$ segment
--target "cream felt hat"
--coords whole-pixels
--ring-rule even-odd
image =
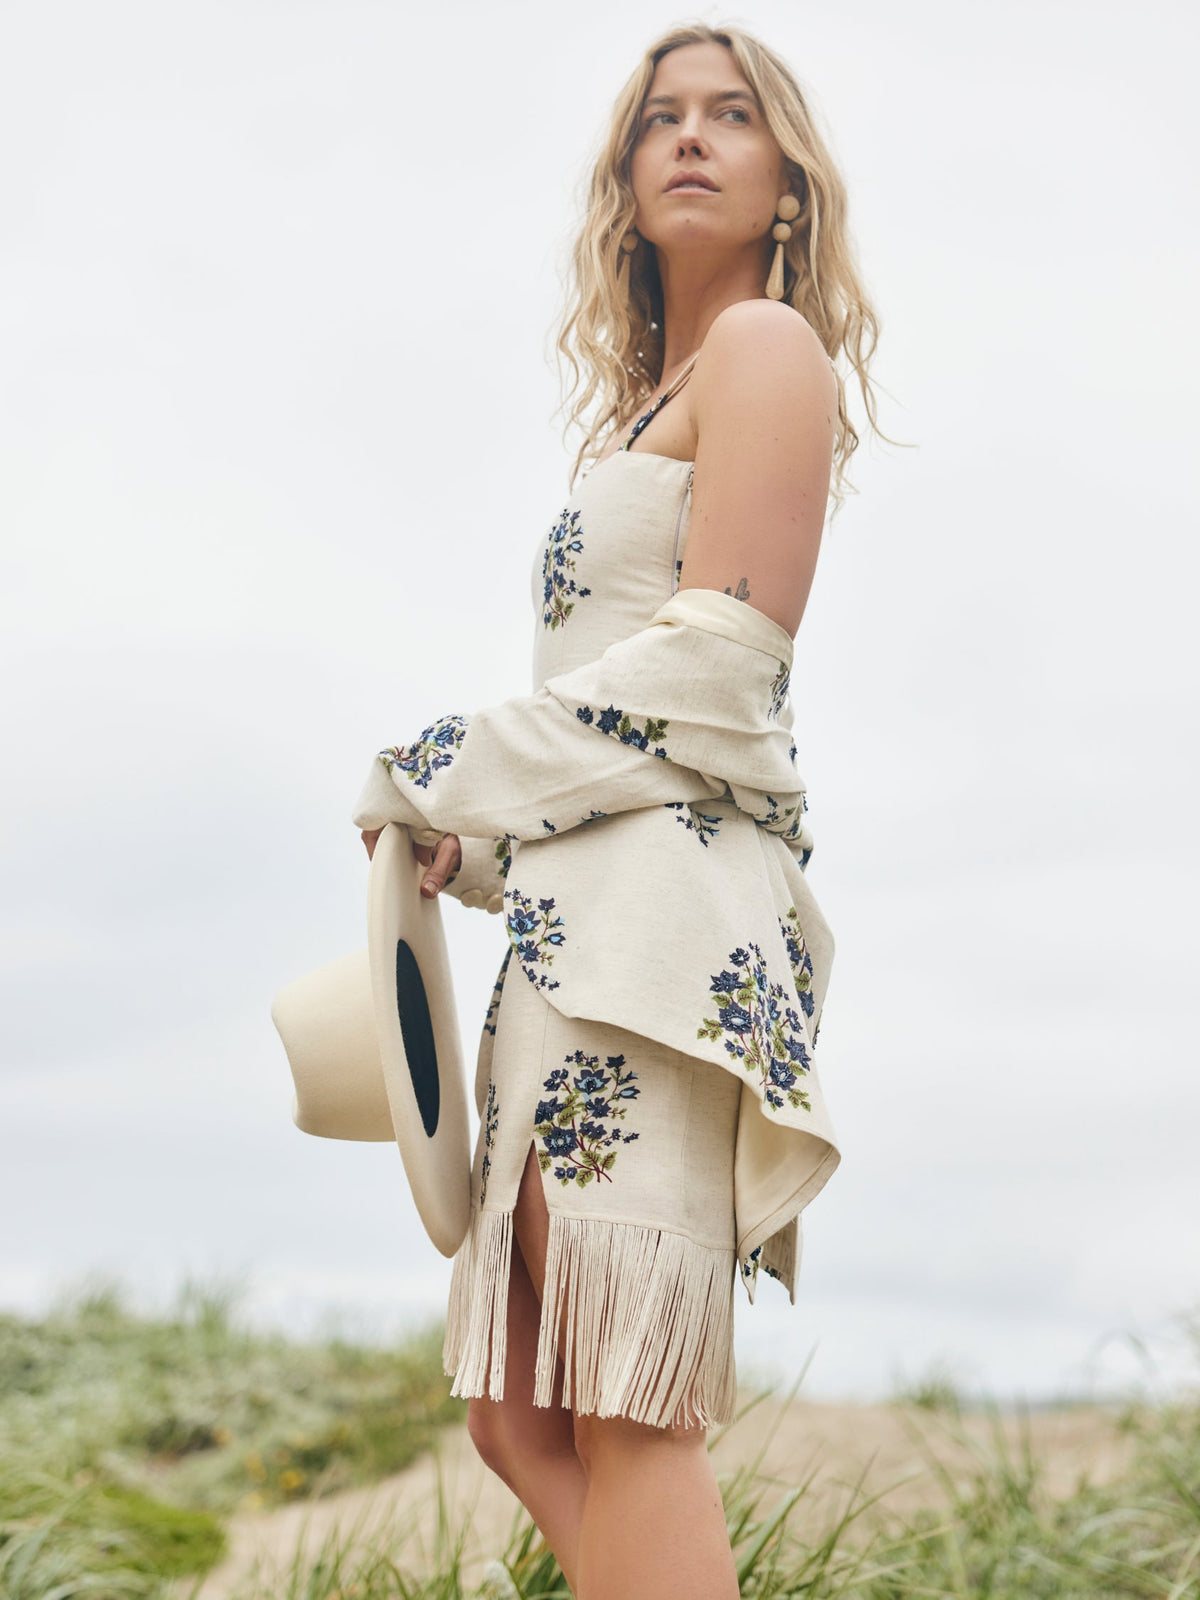
[[[278,991],[270,1012],[287,1054],[294,1082],[292,1118],[301,1131],[327,1138],[397,1142],[418,1213],[434,1245],[448,1258],[456,1254],[466,1234],[470,1209],[471,1159],[465,1078],[449,960],[438,901],[421,896],[418,882],[424,870],[412,852],[410,831],[402,824],[388,823],[376,841],[368,877],[367,946],[324,965]]]

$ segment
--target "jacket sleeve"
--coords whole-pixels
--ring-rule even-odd
[[[352,818],[361,829],[376,829],[393,820],[407,824],[418,843],[433,843],[445,833],[522,842],[572,828],[602,815],[673,801],[711,799],[724,793],[723,782],[665,761],[648,759],[636,743],[601,738],[544,688],[535,695],[516,698],[467,716],[451,712],[424,729],[410,745],[386,747],[374,757]]]
[[[791,639],[771,620],[722,592],[678,590],[643,630],[612,645],[595,661],[547,680],[540,690],[467,715],[453,712],[436,719],[411,742],[378,751],[352,814],[356,826],[370,830],[395,820],[409,826],[418,842],[433,842],[447,831],[494,843],[531,840],[579,826],[595,817],[656,805],[730,797],[764,826],[794,840],[801,835],[804,785],[795,769],[790,732],[777,720],[791,659]]]
[[[464,906],[483,909],[494,914],[503,909],[503,893],[511,860],[510,842],[504,838],[494,839],[459,835],[462,857],[460,867],[446,882],[443,892],[459,900]],[[437,842],[433,837],[416,842]]]
[[[801,871],[805,871],[814,850],[814,839],[810,828],[803,820],[803,814],[808,810],[807,795],[801,792],[800,827],[788,833],[785,842]],[[789,759],[794,766],[797,750],[793,733],[794,714],[793,703],[788,693],[790,674],[786,674],[782,682],[776,689],[777,722],[787,730],[791,742],[789,746]]]

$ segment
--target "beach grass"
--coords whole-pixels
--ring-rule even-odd
[[[135,1315],[116,1291],[94,1292],[39,1319],[0,1317],[0,1592],[4,1600],[188,1600],[223,1553],[229,1511],[297,1505],[302,1516],[333,1488],[372,1483],[412,1461],[466,1406],[449,1398],[436,1326],[387,1351],[339,1340],[304,1345],[238,1328],[223,1297],[193,1289],[170,1314],[157,1318]],[[756,1450],[734,1469],[718,1473],[742,1594],[758,1600],[933,1600],[1197,1600],[1200,1595],[1200,1390],[1111,1404],[1111,1425],[1131,1447],[1119,1478],[1081,1472],[1066,1492],[1050,1484],[1023,1412],[964,1398],[945,1373],[933,1371],[894,1400],[929,1469],[929,1503],[901,1511],[888,1505],[892,1487],[850,1482],[816,1525],[805,1509],[811,1481],[778,1482],[763,1467],[786,1404],[755,1432]],[[228,1600],[570,1600],[555,1559],[523,1512],[484,1566],[468,1551],[469,1523],[452,1514],[439,1475],[434,1509],[434,1549],[417,1565],[412,1536],[420,1507],[397,1505],[368,1529],[339,1526],[316,1542],[297,1539],[294,1557],[241,1578]],[[732,1426],[753,1430],[762,1393],[749,1398]]]
[[[1122,1599],[1195,1600],[1200,1596],[1200,1400],[1151,1409],[1131,1403],[1115,1420],[1135,1441],[1131,1471],[1119,1482],[1095,1485],[1084,1474],[1068,1498],[1050,1495],[1024,1430],[1014,1446],[997,1407],[985,1442],[962,1425],[962,1401],[940,1408],[936,1426],[954,1437],[975,1459],[966,1475],[941,1472],[932,1440],[928,1458],[942,1486],[941,1502],[902,1517],[888,1516],[886,1488],[869,1494],[853,1482],[821,1531],[796,1532],[791,1519],[809,1487],[807,1480],[783,1486],[759,1475],[762,1453],[719,1479],[742,1596],[759,1600],[1070,1600]],[[435,1556],[422,1575],[407,1563],[413,1507],[364,1542],[346,1528],[327,1535],[319,1547],[284,1568],[250,1574],[229,1600],[553,1600],[572,1600],[559,1567],[526,1515],[517,1517],[505,1546],[479,1575],[464,1558],[465,1525],[454,1525],[441,1502]]]
[[[52,1593],[156,1595],[163,1579],[210,1569],[226,1551],[225,1518],[234,1510],[264,1510],[380,1479],[406,1466],[426,1450],[442,1425],[465,1418],[466,1402],[452,1398],[441,1364],[442,1326],[426,1326],[387,1348],[372,1348],[340,1338],[304,1343],[247,1328],[237,1320],[235,1291],[188,1282],[166,1314],[137,1313],[118,1284],[108,1283],[63,1298],[37,1319],[0,1312],[0,1595],[5,1600],[35,1600]]]

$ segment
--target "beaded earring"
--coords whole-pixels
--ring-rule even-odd
[[[784,246],[792,234],[791,222],[799,215],[801,208],[799,200],[790,192],[782,196],[778,204],[776,214],[779,219],[772,228],[772,236],[776,241],[776,249],[766,288],[766,296],[774,300],[782,299],[784,291]]]

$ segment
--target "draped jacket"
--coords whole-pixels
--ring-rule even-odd
[[[466,714],[441,715],[408,744],[387,746],[374,757],[352,819],[363,830],[403,821],[420,843],[458,834],[464,860],[446,889],[464,903],[503,915],[509,945],[500,982],[521,976],[566,1016],[613,1023],[733,1073],[743,1085],[733,1174],[739,1270],[751,1301],[760,1267],[782,1282],[794,1302],[801,1250],[801,1213],[833,1174],[841,1155],[817,1074],[816,1043],[834,949],[833,937],[804,875],[813,849],[803,782],[797,770],[789,687],[794,645],[786,631],[763,613],[721,591],[679,588],[641,630],[612,644],[596,660],[548,679],[538,691]]]

